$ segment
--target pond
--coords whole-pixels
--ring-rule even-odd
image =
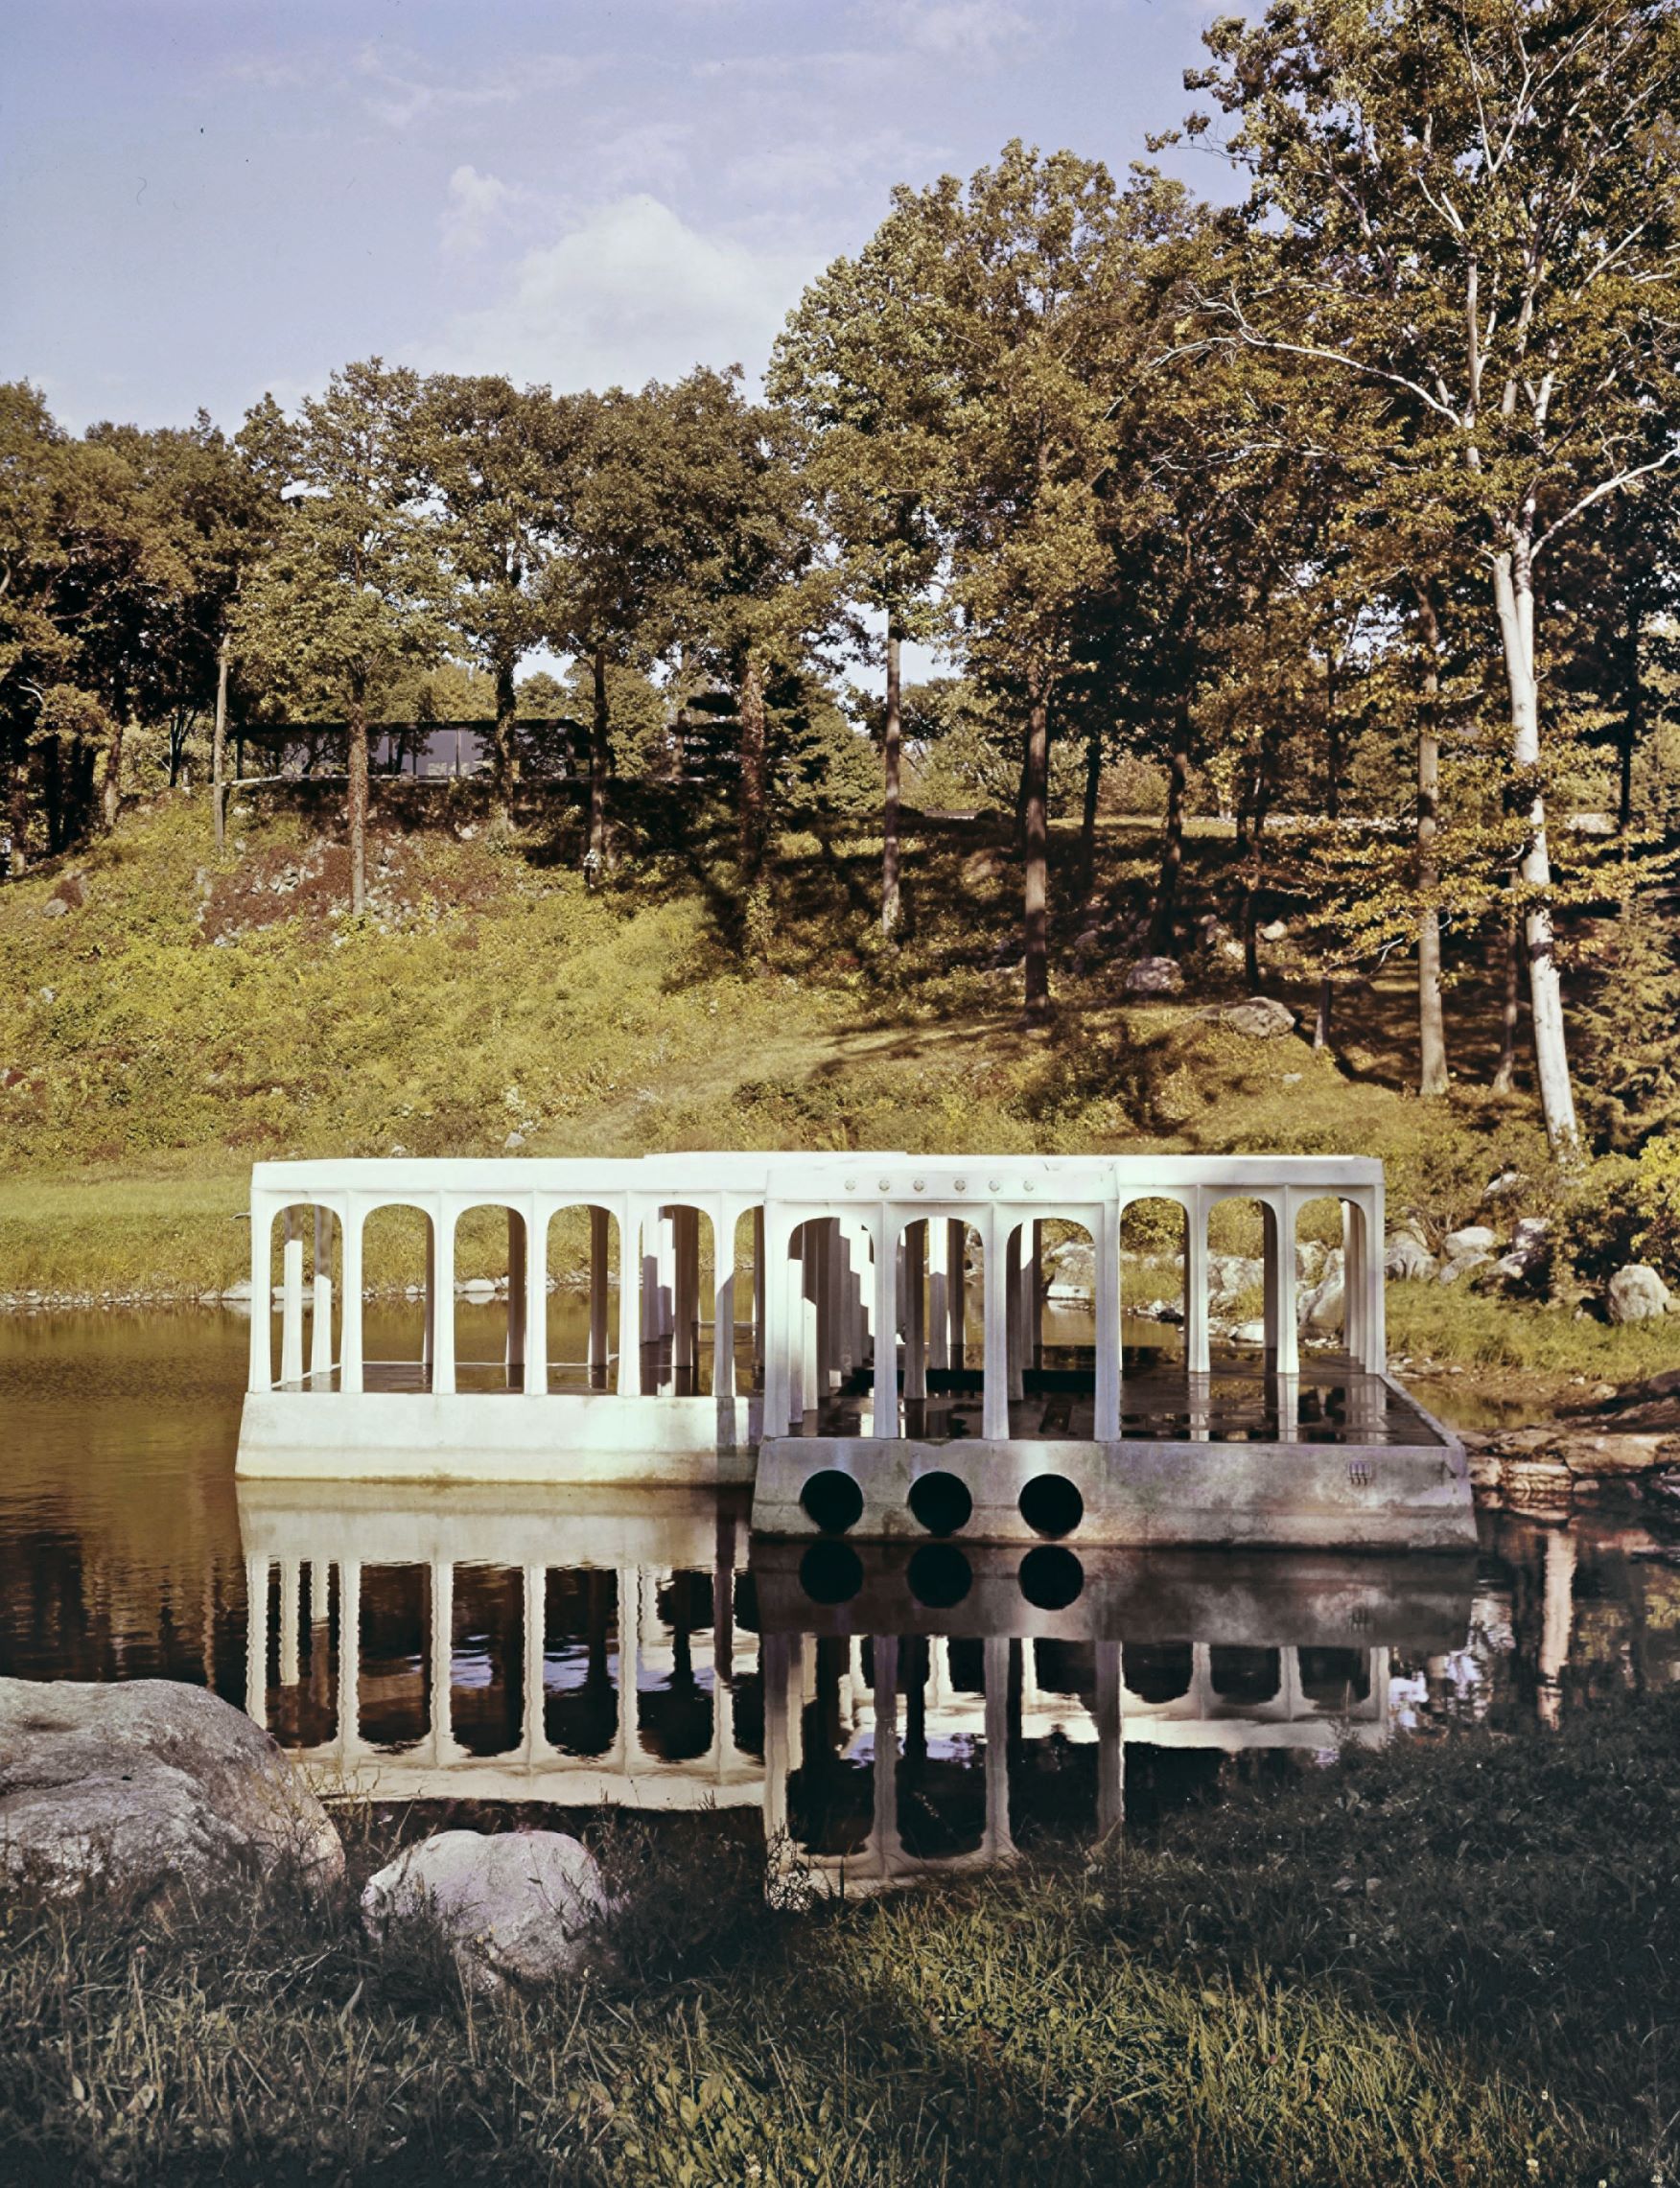
[[[740,1808],[761,1817],[767,1846],[809,1874],[865,1891],[907,1874],[993,1862],[1044,1832],[1095,1836],[1120,1822],[1141,1830],[1235,1777],[1281,1775],[1331,1758],[1341,1743],[1437,1736],[1463,1722],[1538,1737],[1565,1712],[1680,1676],[1680,1570],[1632,1501],[1559,1527],[1484,1512],[1475,1557],[1388,1557],[1038,1551],[752,1544],[743,1496],[235,1481],[233,1464],[249,1326],[233,1313],[0,1319],[0,1675],[94,1680],[161,1677],[205,1685],[260,1718],[331,1784],[384,1799],[540,1803],[578,1812],[618,1804],[669,1812]]]

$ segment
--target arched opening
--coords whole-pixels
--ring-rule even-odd
[[[1324,1196],[1309,1200],[1297,1211],[1294,1245],[1300,1333],[1305,1345],[1345,1353],[1347,1327],[1347,1235],[1358,1213],[1336,1197]]]
[[[457,1565],[454,1570],[450,1647],[449,1726],[454,1741],[470,1756],[485,1758],[507,1754],[524,1745],[525,1585],[520,1568],[473,1563]]]
[[[1012,1433],[1038,1438],[1087,1437],[1094,1432],[1096,1245],[1087,1226],[1063,1217],[1026,1221],[1011,1228],[1004,1242],[1005,1341]]]
[[[898,1317],[902,1345],[902,1420],[906,1435],[935,1442],[980,1433],[983,1345],[983,1258],[979,1231],[959,1221],[934,1217],[904,1224],[896,1243]]]
[[[354,1667],[346,1688],[357,1699],[357,1721],[345,1730],[381,1753],[401,1754],[424,1742],[438,1700],[432,1691],[430,1639],[433,1610],[426,1567],[417,1564],[367,1565],[361,1568],[355,1632],[341,1632],[339,1645],[351,1652]]]
[[[342,1315],[340,1300],[341,1241],[339,1222],[331,1208],[300,1202],[278,1212],[269,1225],[270,1381],[278,1386],[297,1390],[333,1389],[340,1353]]]
[[[1345,1713],[1368,1700],[1371,1689],[1371,1652],[1362,1649],[1329,1647],[1300,1647],[1297,1652],[1297,1675],[1301,1698],[1318,1711],[1328,1714]]]
[[[799,1758],[785,1781],[789,1837],[805,1853],[819,1859],[852,1856],[866,1847],[874,1828],[877,1737],[896,1737],[896,1702],[885,1697],[884,1710],[895,1730],[880,1726],[874,1699],[874,1666],[868,1643],[858,1654],[845,1638],[805,1639],[789,1658],[769,1658],[778,1670],[766,1713],[798,1722],[793,1745]]]
[[[268,1591],[267,1660],[263,1669],[266,1703],[263,1723],[284,1748],[308,1749],[324,1745],[333,1738],[337,1713],[335,1668],[331,1644],[331,1568],[325,1562],[288,1560],[270,1562],[261,1583]]]
[[[610,1570],[555,1568],[545,1574],[543,1653],[543,1735],[549,1748],[579,1758],[606,1755],[617,1739],[619,1718],[618,1681],[619,1661],[618,1574]]]
[[[621,1387],[622,1364],[618,1357],[620,1241],[618,1221],[607,1208],[580,1203],[555,1212],[549,1220],[543,1260],[547,1295],[545,1314],[547,1387],[551,1392],[616,1391]]]
[[[1275,1700],[1281,1688],[1281,1658],[1277,1648],[1216,1645],[1209,1651],[1209,1678],[1212,1691],[1220,1702],[1237,1709],[1252,1709]]]
[[[941,1861],[977,1850],[984,1841],[987,1818],[984,1685],[978,1697],[953,1690],[944,1641],[906,1636],[898,1644],[899,1677],[905,1703],[897,1777],[897,1831],[904,1851],[919,1860]]]
[[[854,1219],[811,1218],[793,1228],[784,1266],[788,1433],[861,1434],[866,1408],[875,1414],[875,1269],[873,1241],[868,1223]],[[896,1346],[887,1348],[886,1359],[892,1364],[882,1380],[882,1399],[889,1388],[897,1406]]]
[[[648,1753],[667,1762],[690,1761],[707,1754],[712,1744],[714,1725],[714,1673],[712,1660],[714,1577],[701,1571],[673,1571],[650,1589],[655,1619],[644,1620],[638,1649],[639,1680],[637,1720],[642,1746]]]
[[[685,1203],[668,1203],[642,1222],[638,1241],[641,1291],[640,1334],[642,1394],[702,1396],[712,1391],[713,1290],[713,1225],[705,1212]]]
[[[526,1341],[525,1289],[528,1269],[525,1217],[513,1207],[492,1203],[463,1210],[455,1227],[452,1267],[439,1269],[439,1283],[454,1318],[455,1389],[462,1392],[488,1393],[523,1390]]]
[[[437,1332],[433,1310],[436,1295],[436,1245],[433,1226],[426,1211],[408,1204],[386,1204],[371,1212],[362,1229],[364,1389],[424,1391],[431,1387]]]
[[[1189,1362],[1187,1337],[1193,1303],[1188,1215],[1180,1202],[1153,1195],[1125,1204],[1119,1222],[1123,1363],[1122,1432],[1126,1436],[1182,1438],[1190,1432],[1183,1373]]]
[[[1163,1707],[1189,1694],[1194,1672],[1193,1647],[1187,1643],[1127,1643],[1123,1655],[1123,1678],[1126,1688],[1138,1702],[1151,1707]]]

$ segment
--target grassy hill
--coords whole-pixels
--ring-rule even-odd
[[[332,816],[287,805],[236,809],[226,860],[213,860],[204,801],[174,794],[135,812],[86,855],[0,889],[0,1293],[197,1296],[238,1279],[247,1251],[239,1214],[251,1159],[274,1154],[617,1153],[688,1147],[898,1147],[913,1151],[1350,1151],[1386,1158],[1392,1201],[1443,1229],[1477,1215],[1488,1179],[1513,1166],[1552,1191],[1532,1099],[1466,1092],[1429,1106],[1409,1097],[1411,1018],[1405,973],[1341,996],[1336,1051],[1315,1055],[1303,1037],[1255,1041],[1208,1021],[1198,1009],[1237,992],[1240,970],[1215,952],[1187,959],[1194,991],[1181,1002],[1122,1003],[1126,922],[1143,904],[1155,826],[1118,822],[1104,829],[1092,896],[1062,918],[1054,1028],[1019,1030],[1016,873],[999,822],[924,823],[909,845],[909,939],[885,949],[873,912],[878,846],[849,823],[815,825],[778,843],[766,963],[747,962],[735,943],[728,879],[699,830],[643,828],[609,887],[589,893],[542,825],[498,838],[467,788],[387,804],[376,818],[369,910],[354,919]],[[1537,1310],[1478,1309],[1408,1286],[1403,1338],[1443,1355],[1501,1359],[1645,1356],[1640,1332],[1564,1335]],[[1454,1056],[1481,1070],[1493,1026],[1484,991],[1470,979],[1452,991]],[[1229,844],[1210,829],[1193,842],[1192,910],[1208,904]],[[1281,943],[1267,966],[1267,990],[1308,1010],[1307,971]]]

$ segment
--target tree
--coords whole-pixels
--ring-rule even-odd
[[[1396,498],[1436,491],[1465,514],[1481,555],[1497,622],[1515,771],[1536,781],[1543,739],[1535,571],[1550,547],[1591,507],[1680,456],[1672,431],[1649,448],[1651,415],[1673,416],[1680,321],[1680,147],[1668,115],[1680,61],[1680,13],[1672,0],[1617,0],[1584,11],[1569,0],[1278,0],[1258,28],[1225,18],[1207,34],[1214,65],[1185,79],[1240,120],[1229,151],[1251,176],[1243,221],[1256,243],[1253,276],[1203,295],[1201,340],[1263,348],[1387,395],[1395,417],[1390,487]],[[1522,888],[1538,1080],[1549,1136],[1561,1152],[1577,1137],[1553,935],[1552,883],[1544,798],[1530,798]]]
[[[938,291],[937,254],[948,231],[947,209],[903,198],[855,260],[840,258],[806,291],[778,338],[767,381],[768,395],[792,412],[805,436],[806,477],[840,559],[848,595],[884,619],[885,700],[879,732],[883,764],[881,927],[890,938],[901,918],[899,817],[902,743],[901,648],[906,637],[928,638],[938,625],[928,597],[943,551],[937,514],[953,443],[950,405],[955,386],[941,350],[939,318],[929,303]]]
[[[555,532],[557,485],[577,414],[574,407],[555,402],[545,387],[517,391],[504,378],[439,375],[425,382],[416,420],[424,487],[438,521],[439,570],[444,581],[438,610],[494,684],[495,727],[492,749],[492,796],[505,823],[519,777],[516,675],[519,661],[543,636],[546,618],[543,581]]]
[[[235,643],[258,670],[282,688],[341,713],[349,728],[347,821],[353,912],[365,908],[369,724],[385,690],[402,669],[434,660],[446,636],[434,606],[441,590],[434,537],[420,506],[425,483],[416,423],[421,385],[415,374],[374,358],[334,373],[324,397],[306,399],[295,421],[288,421],[268,397],[249,414],[240,438],[258,473],[286,497],[286,512],[272,552],[247,582],[234,618]]]

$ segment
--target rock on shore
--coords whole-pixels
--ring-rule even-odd
[[[182,1882],[196,1888],[262,1874],[282,1860],[294,1860],[307,1881],[322,1887],[342,1877],[344,1861],[340,1838],[316,1798],[268,1735],[241,1711],[206,1690],[162,1680],[106,1685],[0,1679],[0,1874],[37,1875],[53,1888],[69,1889],[91,1875],[144,1892]]]
[[[577,1966],[588,1950],[588,1931],[609,1912],[610,1904],[597,1863],[583,1843],[566,1834],[535,1829],[490,1835],[460,1829],[442,1832],[410,1847],[371,1878],[362,1896],[363,1923],[375,1939],[384,1939],[416,1919],[432,1918],[443,1929],[466,1987],[484,1993],[499,1990],[510,1980],[525,1983],[548,1981]]]

